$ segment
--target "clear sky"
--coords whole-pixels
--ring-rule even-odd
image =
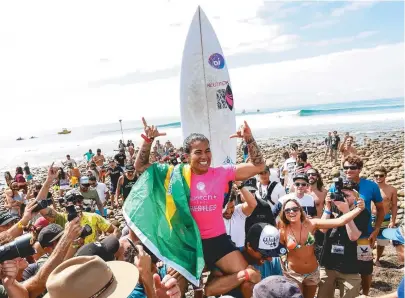
[[[297,105],[381,98],[403,97],[404,90],[404,2],[337,1],[333,2],[281,2],[254,0],[206,1],[183,0],[113,1],[40,1],[0,1],[0,96],[3,106],[0,124],[4,133],[25,132],[90,124],[114,122],[118,119],[135,120],[142,116],[151,117],[179,115],[179,75],[183,48],[189,25],[198,4],[202,7],[217,33],[227,61],[233,88],[236,109],[284,107]],[[16,116],[23,120],[17,123]]]

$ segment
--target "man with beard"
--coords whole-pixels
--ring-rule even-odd
[[[133,165],[130,164],[125,166],[125,171],[124,175],[119,178],[117,186],[116,193],[117,200],[119,199],[118,198],[121,193],[121,188],[122,190],[123,201],[125,201],[131,190],[133,185],[137,182],[137,178],[135,174],[135,169]]]
[[[325,199],[327,194],[327,190],[324,187],[324,185],[321,177],[317,169],[311,168],[306,173],[308,177],[309,186],[307,192],[314,198],[316,206],[317,212],[317,217],[321,217],[323,211]]]

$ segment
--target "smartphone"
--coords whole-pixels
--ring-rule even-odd
[[[130,238],[127,238],[127,239],[130,244],[134,249],[135,251],[135,255],[138,255],[139,253],[138,249],[137,248],[133,242]]]
[[[68,216],[67,218],[69,222],[76,218],[77,216],[78,218],[78,214],[74,205],[68,205],[70,206],[66,206],[66,211],[67,209]]]
[[[39,212],[39,211],[44,209],[48,207],[48,204],[46,200],[40,200],[42,201],[37,201],[37,206],[31,211],[34,212]]]

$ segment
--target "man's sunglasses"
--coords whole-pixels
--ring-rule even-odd
[[[129,175],[133,175],[135,173],[132,171],[127,171],[126,173]]]
[[[307,171],[307,176],[313,176],[317,177],[318,176],[317,173],[308,173]]]
[[[386,176],[383,174],[375,174],[374,177],[377,178],[383,178]]]
[[[298,207],[291,207],[293,208],[288,208],[284,210],[285,214],[286,212],[287,214],[292,212],[296,213],[301,209]]]
[[[85,188],[89,188],[90,186],[90,184],[81,184],[81,186]]]
[[[293,184],[297,187],[303,186],[301,187],[305,187],[309,184],[305,183],[295,183]]]
[[[268,173],[267,171],[262,171],[264,172],[260,172],[259,175],[264,175]]]
[[[358,170],[359,168],[360,167],[354,165],[352,166],[343,166],[344,171],[345,170],[350,170],[348,169],[353,170]]]

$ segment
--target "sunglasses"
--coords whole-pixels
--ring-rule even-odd
[[[383,174],[375,174],[374,177],[377,178],[383,178],[386,176]]]
[[[134,173],[135,172],[129,171],[125,172],[129,175],[133,175]]]
[[[296,213],[301,209],[298,207],[291,207],[293,208],[288,208],[283,211],[288,214],[289,213],[294,212],[292,213]]]
[[[307,176],[316,176],[314,177],[318,176],[317,173],[308,173],[307,171]]]
[[[85,188],[89,188],[90,186],[90,184],[81,184],[81,187]]]
[[[348,169],[353,170],[358,170],[359,168],[360,167],[354,165],[352,166],[344,166],[343,169],[346,170],[350,170]]]
[[[297,187],[303,186],[301,187],[305,187],[309,184],[305,183],[295,183],[293,184]]]
[[[260,172],[259,175],[264,175],[268,173],[269,172],[264,171],[262,172]]]

